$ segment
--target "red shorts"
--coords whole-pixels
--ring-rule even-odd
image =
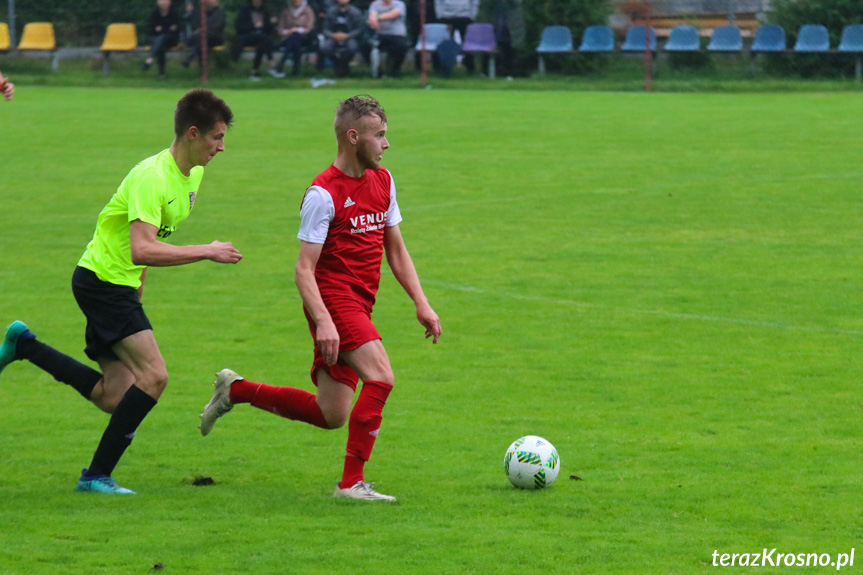
[[[371,320],[370,313],[360,304],[352,302],[347,305],[336,307],[327,306],[340,338],[339,352],[353,350],[370,341],[382,339]],[[323,370],[334,379],[356,390],[359,380],[358,374],[349,366],[340,359],[333,366],[328,366],[324,363],[323,356],[315,342],[313,365],[311,371],[311,379],[317,387],[317,370]],[[316,340],[316,325],[304,307],[312,338]]]

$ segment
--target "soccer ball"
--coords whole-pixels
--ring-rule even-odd
[[[518,439],[509,446],[504,457],[504,471],[510,482],[516,487],[524,489],[541,489],[551,486],[557,478],[560,468],[560,459],[557,451],[551,443],[541,437],[530,435]]]

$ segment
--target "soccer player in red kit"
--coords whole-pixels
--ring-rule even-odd
[[[316,178],[306,192],[301,206],[300,245],[295,278],[315,345],[311,377],[317,388],[317,396],[301,389],[250,382],[227,368],[217,375],[214,394],[201,416],[201,433],[207,436],[217,419],[232,409],[234,404],[246,403],[286,418],[306,422],[325,429],[341,428],[348,421],[348,439],[343,474],[333,496],[358,499],[395,501],[395,497],[378,493],[364,478],[364,464],[369,460],[382,420],[382,412],[395,380],[385,348],[370,318],[379,284],[381,263],[384,253],[392,272],[415,304],[419,321],[425,328],[425,335],[436,344],[441,334],[440,320],[428,303],[397,224],[402,220],[396,199],[396,189],[390,172],[380,165],[384,151],[388,150],[386,114],[378,101],[368,95],[352,97],[339,104],[334,124],[338,147],[336,161]],[[350,409],[360,379],[363,383],[355,406]]]

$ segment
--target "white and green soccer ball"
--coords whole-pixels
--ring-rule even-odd
[[[541,437],[530,435],[518,439],[509,446],[504,457],[504,470],[507,477],[514,486],[523,489],[541,489],[551,486],[558,476],[560,469],[560,458],[557,451],[551,443]]]

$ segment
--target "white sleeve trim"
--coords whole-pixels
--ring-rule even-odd
[[[388,228],[399,224],[402,220],[402,218],[396,197],[396,189],[392,173],[390,172],[391,183],[390,192],[390,204],[387,212],[386,225]]]
[[[335,215],[335,210],[331,195],[325,190],[318,186],[311,186],[306,191],[300,211],[301,221],[297,238],[310,243],[321,244],[325,243],[330,223]]]

